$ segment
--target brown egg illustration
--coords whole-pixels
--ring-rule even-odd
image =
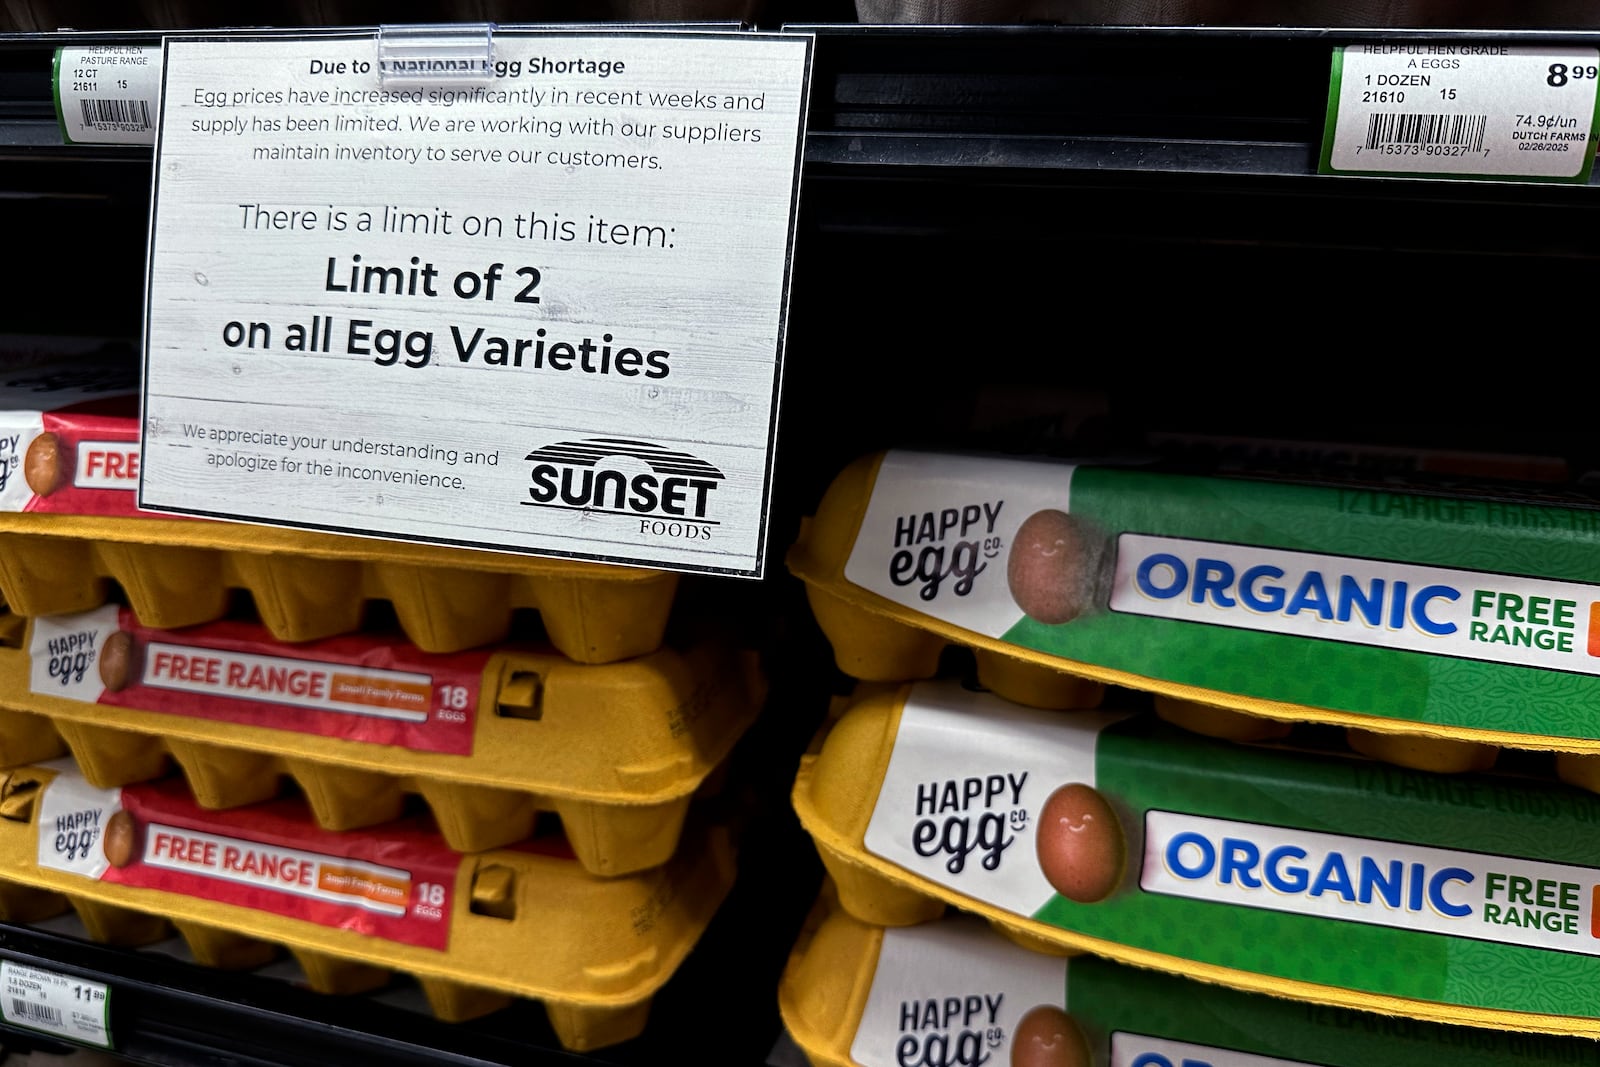
[[[1012,1038],[1010,1058],[1011,1067],[1090,1067],[1092,1060],[1086,1041],[1076,1024],[1066,1012],[1053,1005],[1039,1005],[1029,1010],[1016,1025]]]
[[[133,634],[118,630],[108,636],[100,652],[98,660],[98,672],[105,690],[118,693],[128,685],[133,676],[135,649]]]
[[[1081,520],[1055,509],[1045,509],[1027,517],[1014,535],[1007,562],[1007,580],[1012,597],[1026,616],[1046,624],[1066,623],[1091,609],[1095,600],[1095,580],[1100,558],[1099,544]]]
[[[50,431],[37,436],[28,447],[24,460],[24,480],[35,495],[45,497],[59,489],[65,480],[65,458],[59,437]]]
[[[1059,787],[1047,800],[1040,811],[1036,829],[1036,848],[1041,871],[1059,894],[1081,904],[1099,901],[1109,895],[1121,879],[1126,855],[1126,842],[1116,816],[1104,798],[1090,786],[1074,783]]]
[[[114,867],[120,868],[125,867],[134,860],[139,850],[138,824],[132,814],[125,810],[119,810],[108,819],[102,841],[103,852],[108,862]]]

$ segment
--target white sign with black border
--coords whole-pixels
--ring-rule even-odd
[[[812,46],[809,35],[703,31],[501,31],[485,83],[379,83],[373,33],[166,38],[147,288],[140,507],[149,510],[425,542],[745,576],[761,575]]]
[[[112,1048],[110,1025],[110,991],[104,984],[18,963],[4,959],[0,964],[0,1016],[9,1024],[49,1033],[73,1041],[105,1048]]]

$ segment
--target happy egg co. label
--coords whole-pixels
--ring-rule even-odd
[[[611,33],[498,33],[479,82],[428,80],[384,84],[372,34],[167,39],[148,285],[141,508],[400,539],[751,576],[760,575],[811,44],[806,35],[619,31]]]

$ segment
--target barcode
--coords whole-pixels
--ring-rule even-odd
[[[1370,115],[1365,148],[1372,149],[1388,144],[1461,147],[1474,151],[1482,151],[1488,115],[1405,113],[1375,113]]]
[[[130,127],[143,130],[152,129],[148,101],[141,99],[87,99],[80,101],[84,126],[89,128],[106,127]]]
[[[38,1004],[20,998],[12,997],[12,1015],[26,1019],[30,1019],[57,1025],[62,1023],[61,1011],[48,1005]]]

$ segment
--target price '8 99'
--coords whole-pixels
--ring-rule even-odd
[[[1600,77],[1600,69],[1597,65],[1577,66],[1570,66],[1559,63],[1554,63],[1549,66],[1547,74],[1547,85],[1554,87],[1563,87],[1570,81],[1595,80]]]

